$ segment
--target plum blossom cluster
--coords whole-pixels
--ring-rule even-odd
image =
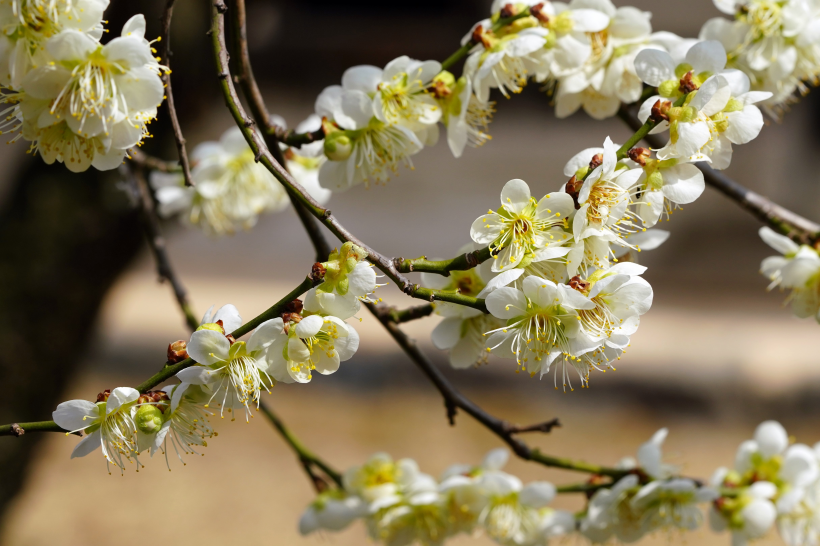
[[[151,44],[145,37],[145,18],[141,15],[134,16],[124,25],[121,35],[104,44],[99,41],[104,32],[102,19],[108,0],[4,0],[0,5],[0,93],[1,112],[0,132],[13,134],[12,141],[22,138],[31,142],[30,152],[36,152],[49,164],[58,161],[74,172],[82,172],[93,166],[100,170],[112,170],[121,164],[129,148],[139,145],[149,135],[148,124],[157,116],[157,108],[165,96],[160,75],[164,69],[155,57]]]
[[[375,541],[389,545],[410,544],[442,544],[447,539],[462,533],[474,535],[479,532],[506,546],[528,546],[547,545],[551,539],[575,535],[584,537],[597,544],[614,539],[632,543],[648,533],[660,530],[696,530],[704,521],[702,505],[718,498],[717,491],[688,478],[674,477],[674,468],[663,464],[661,447],[668,431],[662,429],[638,449],[637,459],[627,458],[618,463],[624,477],[608,484],[605,479],[593,478],[586,485],[590,493],[586,507],[576,514],[549,506],[560,489],[545,481],[523,484],[520,479],[502,470],[509,457],[505,448],[490,451],[480,465],[456,464],[447,469],[438,480],[420,472],[415,461],[408,459],[395,461],[384,453],[375,454],[363,465],[352,468],[344,474],[343,487],[323,492],[305,511],[299,523],[299,529],[304,535],[319,530],[340,531],[357,519],[364,520],[370,537]]]
[[[761,274],[770,279],[771,283],[769,289],[780,286],[781,290],[786,289],[790,291],[787,301],[791,306],[793,313],[800,318],[814,317],[820,323],[820,257],[816,248],[806,245],[798,245],[787,237],[776,233],[768,227],[760,228],[760,236],[768,245],[783,255],[765,258],[761,264]]]
[[[254,154],[238,126],[225,131],[218,142],[210,141],[199,144],[191,153],[193,186],[186,186],[182,173],[151,172],[150,179],[158,204],[158,213],[163,217],[179,216],[182,221],[200,228],[210,235],[231,234],[254,226],[260,214],[281,211],[291,202],[283,186],[262,164],[255,161]],[[285,149],[288,167],[305,190],[321,203],[327,202],[330,193],[318,186],[318,165],[320,161],[306,145],[300,150]],[[299,127],[307,127],[313,119],[309,119]]]
[[[719,40],[727,50],[729,66],[743,71],[750,79],[754,90],[770,92],[771,96],[763,104],[775,118],[782,112],[784,106],[795,101],[795,92],[808,93],[807,83],[816,85],[820,73],[820,7],[815,2],[800,0],[750,0],[746,2],[736,2],[732,0],[713,0],[717,8],[735,19],[715,18],[708,20],[699,33],[702,40]]]
[[[720,495],[712,504],[709,514],[710,526],[717,531],[731,531],[733,544],[742,546],[766,535],[775,524],[783,540],[790,546],[813,546],[820,542],[820,469],[820,443],[812,447],[796,443],[792,444],[784,427],[776,421],[767,421],[760,424],[755,431],[753,440],[744,441],[738,448],[733,468],[718,468],[711,479],[711,485],[720,490]]]
[[[132,461],[141,467],[140,456],[147,451],[151,457],[159,450],[167,460],[170,451],[182,461],[185,454],[199,454],[199,450],[207,446],[207,440],[217,435],[208,420],[218,414],[222,418],[243,412],[247,422],[252,416],[252,409],[258,408],[263,391],[268,391],[278,383],[308,383],[314,370],[326,376],[337,371],[341,362],[350,359],[358,348],[359,337],[354,328],[335,316],[303,311],[300,300],[294,300],[281,316],[259,324],[246,342],[237,340],[230,334],[242,325],[242,319],[235,306],[228,304],[217,310],[210,308],[188,342],[178,341],[168,345],[168,363],[178,363],[190,358],[196,362],[176,374],[179,383],[167,386],[161,390],[142,393],[133,388],[121,387],[100,393],[96,401],[74,400],[61,403],[53,413],[54,422],[70,433],[84,432],[85,436],[72,453],[72,458],[88,455],[100,447],[107,463],[123,471]]]

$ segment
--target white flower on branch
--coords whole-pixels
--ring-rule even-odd
[[[344,529],[357,519],[367,515],[367,506],[360,497],[348,494],[337,489],[331,489],[318,495],[316,499],[311,503],[302,515],[299,521],[299,532],[304,536],[319,530],[339,531]]]
[[[501,193],[501,207],[476,219],[471,228],[471,237],[477,244],[490,245],[491,249],[502,249],[496,256],[491,271],[498,272],[518,267],[523,261],[539,261],[539,252],[545,251],[554,245],[563,245],[564,240],[550,232],[552,228],[566,225],[566,219],[575,211],[571,197],[563,193],[550,193],[537,202],[531,195],[528,185],[522,180],[515,179],[506,183]]]
[[[249,229],[256,223],[261,213],[280,211],[289,204],[289,199],[283,187],[264,166],[254,160],[254,155],[239,128],[233,127],[225,132],[218,142],[206,142],[199,145],[193,150],[191,157],[194,164],[192,172],[196,187],[187,187],[181,174],[151,173],[151,183],[156,192],[159,214],[164,217],[181,214],[183,220],[200,227],[207,233],[216,235],[231,234],[240,229]]]
[[[581,327],[578,310],[595,308],[595,304],[582,294],[566,285],[557,285],[547,280],[532,276],[523,281],[523,291],[509,287],[498,288],[487,296],[486,305],[492,315],[506,321],[506,325],[487,333],[487,348],[500,358],[514,358],[520,368],[533,376],[539,372],[541,377],[550,371],[552,362],[559,361],[564,364],[562,371],[563,385],[567,386],[569,379],[566,368],[567,361],[577,369],[583,386],[588,382],[589,367],[594,364],[595,351],[602,343],[586,336]],[[556,389],[558,372],[556,368],[555,379]]]
[[[447,128],[447,141],[453,155],[457,158],[461,157],[465,146],[480,147],[492,138],[487,131],[495,110],[493,101],[481,102],[474,94],[471,79],[463,76],[456,80],[450,72],[443,71],[434,80],[434,93],[442,106],[442,121]]]
[[[196,450],[197,446],[207,447],[207,440],[217,435],[209,424],[208,417],[215,415],[206,409],[209,397],[199,386],[186,383],[168,386],[162,390],[170,397],[170,405],[162,412],[164,421],[160,428],[153,436],[150,450],[151,458],[157,451],[161,451],[165,456],[168,467],[168,451],[172,448],[178,459],[185,464],[182,458],[182,454],[198,454]]]
[[[434,346],[442,350],[449,350],[449,361],[453,368],[464,369],[484,363],[487,359],[487,354],[484,333],[502,326],[502,321],[473,308],[447,302],[438,302],[434,304],[436,314],[444,318],[433,331],[431,337]],[[486,297],[487,280],[493,277],[491,270],[491,263],[487,261],[472,269],[461,271],[451,271],[448,277],[429,273],[421,273],[422,284],[426,287],[446,291],[452,291],[462,295],[473,297]],[[481,245],[473,243],[459,249],[459,253],[466,253],[481,249]]]
[[[315,314],[303,317],[295,313],[290,313],[287,322],[280,317],[267,322],[272,340],[266,354],[270,367],[268,371],[275,380],[287,383],[306,383],[311,381],[314,370],[323,375],[330,375],[338,370],[341,362],[350,359],[359,347],[359,336],[354,328],[335,316]]]
[[[761,273],[771,280],[770,289],[778,286],[782,288],[792,290],[786,302],[791,302],[792,312],[800,318],[814,317],[820,323],[820,257],[817,250],[807,245],[799,245],[785,236],[776,233],[768,227],[761,227],[759,233],[763,241],[783,255],[766,258],[761,264]]]
[[[100,394],[96,403],[83,400],[73,400],[61,403],[52,414],[53,420],[62,428],[71,432],[84,431],[86,435],[73,450],[71,458],[86,456],[100,447],[107,462],[124,471],[126,462],[132,462],[133,458],[139,466],[137,428],[134,419],[134,409],[140,394],[137,390],[127,387],[120,387]]]
[[[318,265],[323,273],[323,282],[318,286],[310,290],[305,296],[304,309],[309,312],[335,316],[343,320],[352,317],[359,311],[362,301],[369,302],[377,301],[370,297],[380,285],[376,283],[378,277],[372,264],[366,261],[367,251],[351,242],[347,242],[331,253],[327,262]]]
[[[64,30],[71,29],[86,33],[95,40],[99,40],[103,33],[102,16],[109,3],[108,0],[6,0],[0,4],[0,85],[14,89],[19,89],[25,76],[31,69],[48,64],[51,60],[45,48],[45,44],[48,39]]]
[[[265,321],[256,328],[247,342],[234,340],[229,334],[241,325],[241,318],[233,305],[226,305],[212,315],[210,309],[203,319],[203,323],[192,335],[187,345],[187,352],[198,364],[178,372],[177,376],[183,384],[201,385],[208,396],[207,408],[214,404],[220,409],[220,416],[224,417],[225,408],[229,411],[244,409],[247,421],[251,415],[250,406],[255,403],[258,407],[262,390],[271,388],[274,383],[269,374],[270,363],[266,357],[267,349],[275,340],[278,319]]]
[[[643,176],[638,182],[640,189],[640,197],[636,204],[636,211],[645,227],[652,227],[664,216],[668,218],[679,205],[691,203],[701,196],[705,188],[703,173],[690,160],[674,158],[661,160],[649,157],[642,159]]]
[[[798,0],[773,1],[769,0],[751,0],[741,3],[723,0],[714,0],[718,9],[735,17],[734,21],[718,18],[709,20],[703,27],[700,34],[701,39],[712,39],[721,41],[729,54],[731,66],[745,72],[750,79],[754,90],[773,92],[773,96],[764,103],[772,115],[776,117],[781,113],[784,106],[795,100],[794,94],[797,89],[804,93],[808,90],[805,83],[815,81],[820,72],[820,8],[813,2]]]

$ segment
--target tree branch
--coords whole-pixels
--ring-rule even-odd
[[[377,313],[384,314],[393,322],[397,324],[408,322],[426,317],[433,313],[435,307],[431,304],[415,306],[399,310],[394,307],[381,304],[376,306]]]
[[[759,220],[773,229],[789,237],[799,243],[812,245],[820,241],[820,225],[797,214],[773,202],[767,198],[749,189],[720,172],[713,169],[706,163],[694,164],[702,171],[706,184],[717,190],[749,212]],[[635,130],[641,126],[639,120],[626,106],[622,106],[618,113],[619,117],[630,127]],[[664,144],[658,135],[643,134],[641,137],[653,148],[660,149]],[[637,139],[632,145],[637,144]]]
[[[319,493],[331,486],[323,479],[314,472],[314,467],[318,468],[340,488],[344,488],[341,474],[319,458],[306,448],[290,431],[281,420],[273,412],[267,405],[263,403],[259,407],[265,415],[271,422],[285,441],[293,450],[304,467],[306,472],[312,481],[315,489]]]
[[[263,322],[281,315],[285,311],[288,304],[302,295],[308,290],[314,286],[314,279],[309,275],[303,282],[264,312],[230,333],[234,338],[238,339],[251,331]],[[138,391],[145,392],[154,388],[175,375],[180,371],[197,363],[193,359],[188,358],[178,363],[165,366],[158,372],[136,387]],[[17,427],[23,429],[24,432],[67,432],[52,421],[43,421],[39,422],[19,423],[0,426],[0,436],[18,436],[22,435],[15,432]]]
[[[255,122],[246,113],[240,101],[232,80],[229,63],[229,56],[225,40],[225,26],[224,17],[227,7],[222,0],[215,0],[213,4],[211,33],[214,53],[219,78],[226,104],[256,157],[285,187],[291,196],[301,203],[341,241],[350,241],[366,250],[370,261],[390,278],[408,296],[429,301],[446,301],[475,308],[485,313],[487,312],[484,300],[449,292],[424,288],[411,282],[398,271],[393,260],[379,253],[354,236],[332,215],[331,211],[323,207],[302,188],[274,157],[263,138],[255,127]]]
[[[159,42],[160,51],[159,56],[165,63],[166,70],[160,74],[165,88],[165,98],[176,144],[180,163],[186,186],[195,186],[192,176],[186,148],[186,141],[183,135],[176,111],[171,80],[170,58],[172,54],[170,47],[171,22],[175,0],[167,0],[163,14],[161,18],[162,32]]]
[[[416,345],[415,341],[408,337],[390,317],[388,313],[381,311],[373,303],[366,303],[367,307],[388,331],[396,342],[436,387],[443,396],[448,417],[452,426],[458,409],[463,410],[499,437],[522,459],[538,462],[546,466],[555,467],[618,478],[628,473],[627,471],[544,455],[536,448],[532,448],[514,435],[520,432],[539,430],[548,431],[559,423],[555,420],[527,427],[515,425],[491,415],[458,391]]]
[[[486,261],[494,256],[488,247],[483,249],[470,252],[464,254],[448,260],[431,261],[424,257],[413,259],[394,258],[395,267],[398,271],[403,273],[414,272],[423,272],[436,273],[447,277],[451,271],[462,270],[469,270]]]
[[[153,253],[160,282],[167,281],[171,286],[178,304],[190,329],[194,330],[198,327],[199,322],[192,310],[184,287],[174,271],[167,253],[166,242],[161,231],[155,208],[154,200],[141,166],[137,166],[133,169],[125,162],[120,168],[121,172],[126,180],[132,185],[140,203],[140,213],[147,241]]]
[[[132,148],[129,152],[129,159],[136,165],[138,165],[148,170],[152,170],[165,173],[180,173],[182,172],[181,168],[177,162],[163,160],[146,154],[138,148]]]

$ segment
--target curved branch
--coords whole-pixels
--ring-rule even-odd
[[[424,257],[413,259],[408,259],[398,258],[394,259],[394,263],[397,270],[403,273],[414,272],[423,272],[436,273],[447,277],[451,271],[462,270],[469,270],[486,261],[494,256],[489,247],[483,249],[470,252],[464,254],[448,260],[443,260],[431,261]]]
[[[286,442],[292,449],[296,453],[297,457],[304,467],[306,472],[311,479],[314,487],[319,493],[329,488],[329,484],[315,473],[313,467],[318,468],[340,488],[344,487],[341,474],[319,458],[310,451],[296,438],[279,418],[273,412],[266,404],[262,403],[259,407],[265,415],[271,422]]]
[[[341,241],[350,241],[366,250],[370,261],[391,279],[408,296],[429,301],[446,301],[475,308],[485,313],[487,312],[484,300],[444,291],[427,289],[413,283],[398,271],[393,260],[377,252],[352,234],[325,208],[312,198],[275,158],[257,129],[254,120],[247,115],[240,101],[231,77],[228,52],[225,37],[225,27],[224,14],[228,8],[222,0],[216,0],[213,4],[211,33],[213,44],[213,50],[218,70],[218,75],[226,104],[256,157],[285,187],[291,197],[297,200]]]
[[[146,154],[138,148],[130,148],[128,158],[136,165],[138,165],[146,169],[166,173],[180,173],[182,172],[181,168],[177,162],[163,160]]]
[[[706,183],[723,194],[749,212],[759,220],[773,229],[789,237],[799,243],[813,245],[820,240],[820,225],[799,215],[788,209],[749,189],[720,172],[714,169],[706,163],[694,164],[702,171]],[[622,106],[618,114],[621,119],[634,130],[641,128],[640,121],[629,110],[626,106]],[[643,134],[642,138],[653,148],[658,149],[665,145],[657,135]],[[632,144],[637,144],[637,140]]]
[[[172,16],[175,0],[167,0],[161,21],[162,27],[162,33],[159,42],[160,50],[159,57],[164,60],[166,69],[160,76],[165,87],[165,98],[177,148],[179,160],[186,186],[195,186],[191,173],[186,147],[186,141],[183,135],[176,111],[171,80],[170,58],[172,54],[170,47],[170,37]]]
[[[315,281],[309,276],[293,290],[264,312],[232,332],[232,336],[237,339],[248,333],[264,321],[277,317],[286,310],[287,305],[313,287]],[[26,432],[67,432],[52,421],[43,421],[30,423],[18,423],[0,426],[0,436],[20,436]],[[178,363],[164,366],[161,370],[136,387],[138,391],[145,392],[157,386],[175,375],[182,370],[196,364],[192,358],[188,358]],[[22,429],[24,433],[18,433],[16,429]]]
[[[452,425],[458,409],[463,410],[503,440],[520,458],[536,462],[548,466],[619,478],[629,473],[628,471],[544,455],[536,448],[532,448],[514,435],[518,433],[536,430],[548,431],[558,424],[556,420],[529,427],[521,427],[498,418],[488,413],[456,389],[418,347],[415,342],[405,334],[385,311],[368,302],[367,307],[388,331],[396,342],[436,387],[443,396],[448,417]]]
[[[125,162],[120,169],[127,181],[133,186],[134,190],[140,201],[140,213],[147,240],[154,256],[158,274],[161,282],[166,280],[171,286],[178,304],[185,318],[187,324],[193,331],[198,327],[199,321],[195,316],[188,300],[185,288],[174,272],[167,252],[165,239],[162,234],[156,213],[154,200],[141,167],[134,169]]]

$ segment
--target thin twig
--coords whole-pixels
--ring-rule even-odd
[[[314,467],[318,468],[340,488],[344,488],[341,474],[310,451],[295,437],[276,414],[264,403],[259,406],[262,411],[271,422],[288,445],[292,448],[311,480],[316,491],[320,493],[330,487],[329,483],[315,473]]]
[[[247,42],[246,11],[244,0],[233,0],[232,20],[233,26],[234,48],[238,53],[236,78],[241,87],[257,126],[262,128],[266,146],[272,153],[275,160],[283,169],[287,170],[284,159],[278,145],[278,141],[285,141],[286,144],[299,146],[320,138],[318,134],[299,135],[289,131],[285,131],[273,123],[253,74]],[[305,207],[295,194],[289,189],[288,193],[295,210],[306,229],[308,235],[316,251],[316,262],[325,262],[332,250],[322,233],[320,223]],[[293,143],[286,141],[285,137],[291,139]],[[325,133],[320,130],[322,139]]]
[[[166,69],[162,72],[161,76],[165,89],[165,98],[177,148],[179,159],[186,185],[195,186],[192,176],[186,148],[186,140],[183,135],[176,110],[172,88],[170,61],[172,54],[170,46],[171,22],[175,0],[167,0],[163,14],[161,18],[162,32],[159,42],[160,51],[159,56],[164,60]]]
[[[627,471],[595,465],[573,460],[553,457],[542,454],[539,450],[530,446],[515,436],[518,432],[525,432],[539,428],[548,432],[553,427],[558,425],[556,420],[529,427],[512,424],[488,413],[456,389],[418,347],[415,342],[404,333],[390,318],[388,313],[381,312],[374,304],[366,303],[367,307],[388,331],[396,342],[436,387],[444,398],[448,418],[453,425],[457,409],[463,410],[499,437],[522,459],[538,462],[546,466],[555,467],[618,478],[628,473]]]
[[[156,212],[154,200],[141,167],[137,165],[133,168],[125,162],[120,169],[124,176],[134,188],[135,194],[139,196],[140,208],[140,213],[147,241],[154,257],[160,282],[167,281],[171,286],[175,297],[189,327],[194,330],[198,327],[199,321],[194,314],[188,299],[185,289],[174,270],[167,252],[166,241],[162,233]]]
[[[383,272],[408,296],[429,301],[446,301],[474,308],[487,313],[484,300],[455,293],[425,288],[413,283],[397,270],[393,260],[374,250],[351,233],[332,215],[331,211],[316,202],[273,156],[260,132],[256,129],[254,120],[247,115],[240,101],[231,76],[229,57],[225,37],[225,27],[224,14],[228,8],[222,0],[216,0],[213,4],[211,33],[213,49],[219,78],[226,104],[256,157],[285,187],[289,194],[300,202],[341,241],[349,241],[365,249],[371,262]]]
[[[230,333],[236,339],[244,336],[263,322],[281,315],[292,301],[300,297],[317,283],[310,274],[295,288],[267,310]],[[175,375],[180,371],[196,364],[192,358],[188,358],[178,363],[170,365],[164,365],[162,369],[147,380],[136,387],[139,392],[145,392],[154,388]],[[52,421],[41,421],[39,422],[17,423],[0,426],[0,436],[21,436],[15,432],[15,425],[25,432],[67,432]]]
[[[749,212],[759,220],[775,230],[787,236],[800,243],[814,245],[820,238],[820,225],[799,215],[788,209],[749,189],[722,173],[715,170],[706,163],[695,163],[702,172],[706,183],[723,194]],[[618,115],[633,130],[640,128],[642,122],[625,106],[621,106]],[[644,134],[643,138],[652,148],[659,149],[665,145],[658,135]]]
[[[392,322],[399,324],[427,317],[433,313],[434,309],[433,305],[429,304],[411,307],[403,309],[396,309],[395,307],[379,304],[376,311],[387,315]]]
[[[132,148],[129,152],[129,158],[135,165],[139,165],[147,170],[152,170],[165,173],[182,173],[181,168],[177,162],[163,160],[146,154],[137,148]]]

